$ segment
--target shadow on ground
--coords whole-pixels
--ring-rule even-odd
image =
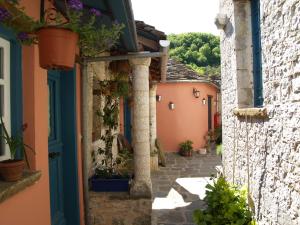
[[[167,167],[160,167],[159,171],[153,172],[152,175],[153,193],[152,216],[152,225],[194,225],[192,215],[194,210],[205,207],[203,200],[205,196],[205,187],[208,182],[211,182],[209,178],[216,173],[215,167],[221,164],[221,158],[213,153],[209,153],[206,155],[202,155],[195,153],[191,158],[179,156],[177,153],[166,154],[167,163]]]

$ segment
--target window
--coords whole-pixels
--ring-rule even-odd
[[[254,107],[260,107],[263,105],[262,80],[262,68],[261,45],[261,41],[260,20],[260,0],[251,0],[251,13],[252,31],[252,35],[253,57],[253,80],[254,102]]]
[[[0,38],[0,116],[2,117],[5,124],[7,130],[10,135],[11,133],[11,114],[10,116],[11,111],[10,88],[11,90],[10,83],[10,42],[9,42],[4,39]],[[10,157],[10,153],[8,147],[5,143],[4,139],[0,138],[0,160],[4,160],[9,158]],[[3,131],[3,127],[0,127],[0,134],[2,135]]]
[[[261,43],[260,20],[260,0],[251,0],[247,1],[233,1],[234,5],[234,24],[235,52],[236,68],[237,90],[237,100],[238,108],[242,109],[245,108],[261,107],[263,105],[262,82],[262,68]]]

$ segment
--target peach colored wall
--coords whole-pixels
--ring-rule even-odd
[[[212,103],[212,129],[213,127],[213,117],[217,109],[217,105],[215,103],[217,91],[217,88],[210,84],[202,83],[167,83],[158,85],[157,94],[162,96],[162,100],[157,103],[157,134],[162,144],[165,151],[179,151],[179,143],[189,139],[193,141],[194,145],[193,144],[194,149],[198,149],[204,147],[205,143],[204,137],[208,130],[208,108],[207,99],[208,95],[213,96]],[[195,98],[193,94],[193,88],[200,90],[200,98]],[[169,102],[175,103],[175,109],[170,111],[169,107]],[[202,105],[202,100],[205,96],[206,101],[206,105]]]
[[[36,45],[29,47],[23,47],[22,53],[23,93],[23,123],[29,125],[24,134],[24,142],[35,149],[36,155],[28,152],[30,160],[31,167],[42,172],[42,177],[38,182],[0,204],[0,225],[51,225],[50,210],[49,178],[48,163],[48,100],[47,71],[39,67],[38,48]],[[81,148],[81,135],[80,112],[81,106],[80,95],[80,71],[77,66],[77,109],[78,147],[78,163],[80,206],[81,225],[84,225],[83,204],[82,169]],[[40,0],[21,0],[21,4],[25,7],[27,14],[39,20],[40,4]]]

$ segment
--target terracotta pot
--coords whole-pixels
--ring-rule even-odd
[[[183,156],[187,157],[191,157],[192,155],[192,151],[184,151],[180,150],[180,154]]]
[[[24,160],[8,160],[0,162],[0,174],[3,179],[3,180],[12,182],[15,181],[19,180],[22,177],[25,164]]]
[[[78,40],[78,34],[71,31],[67,29],[52,27],[46,27],[41,29],[37,31],[39,50],[39,54],[40,66],[45,69],[52,70],[50,69],[69,70],[74,68],[76,51]]]

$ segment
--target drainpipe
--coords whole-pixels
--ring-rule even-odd
[[[161,58],[161,82],[164,83],[166,82],[167,78],[167,71],[168,57],[168,53],[170,42],[171,41],[165,40],[160,40],[159,43],[161,47],[160,48],[160,52],[162,52],[163,56]]]
[[[92,112],[93,96],[93,90],[92,86],[93,82],[93,78],[92,73],[88,73],[88,65],[86,61],[84,61],[82,67],[82,124],[82,128],[83,132],[82,136],[83,140],[82,139],[83,147],[83,180],[84,190],[83,188],[84,195],[84,199],[85,221],[85,225],[90,225],[89,208],[89,180],[88,182],[89,176],[90,166],[89,164],[91,157],[92,130],[93,116]]]

